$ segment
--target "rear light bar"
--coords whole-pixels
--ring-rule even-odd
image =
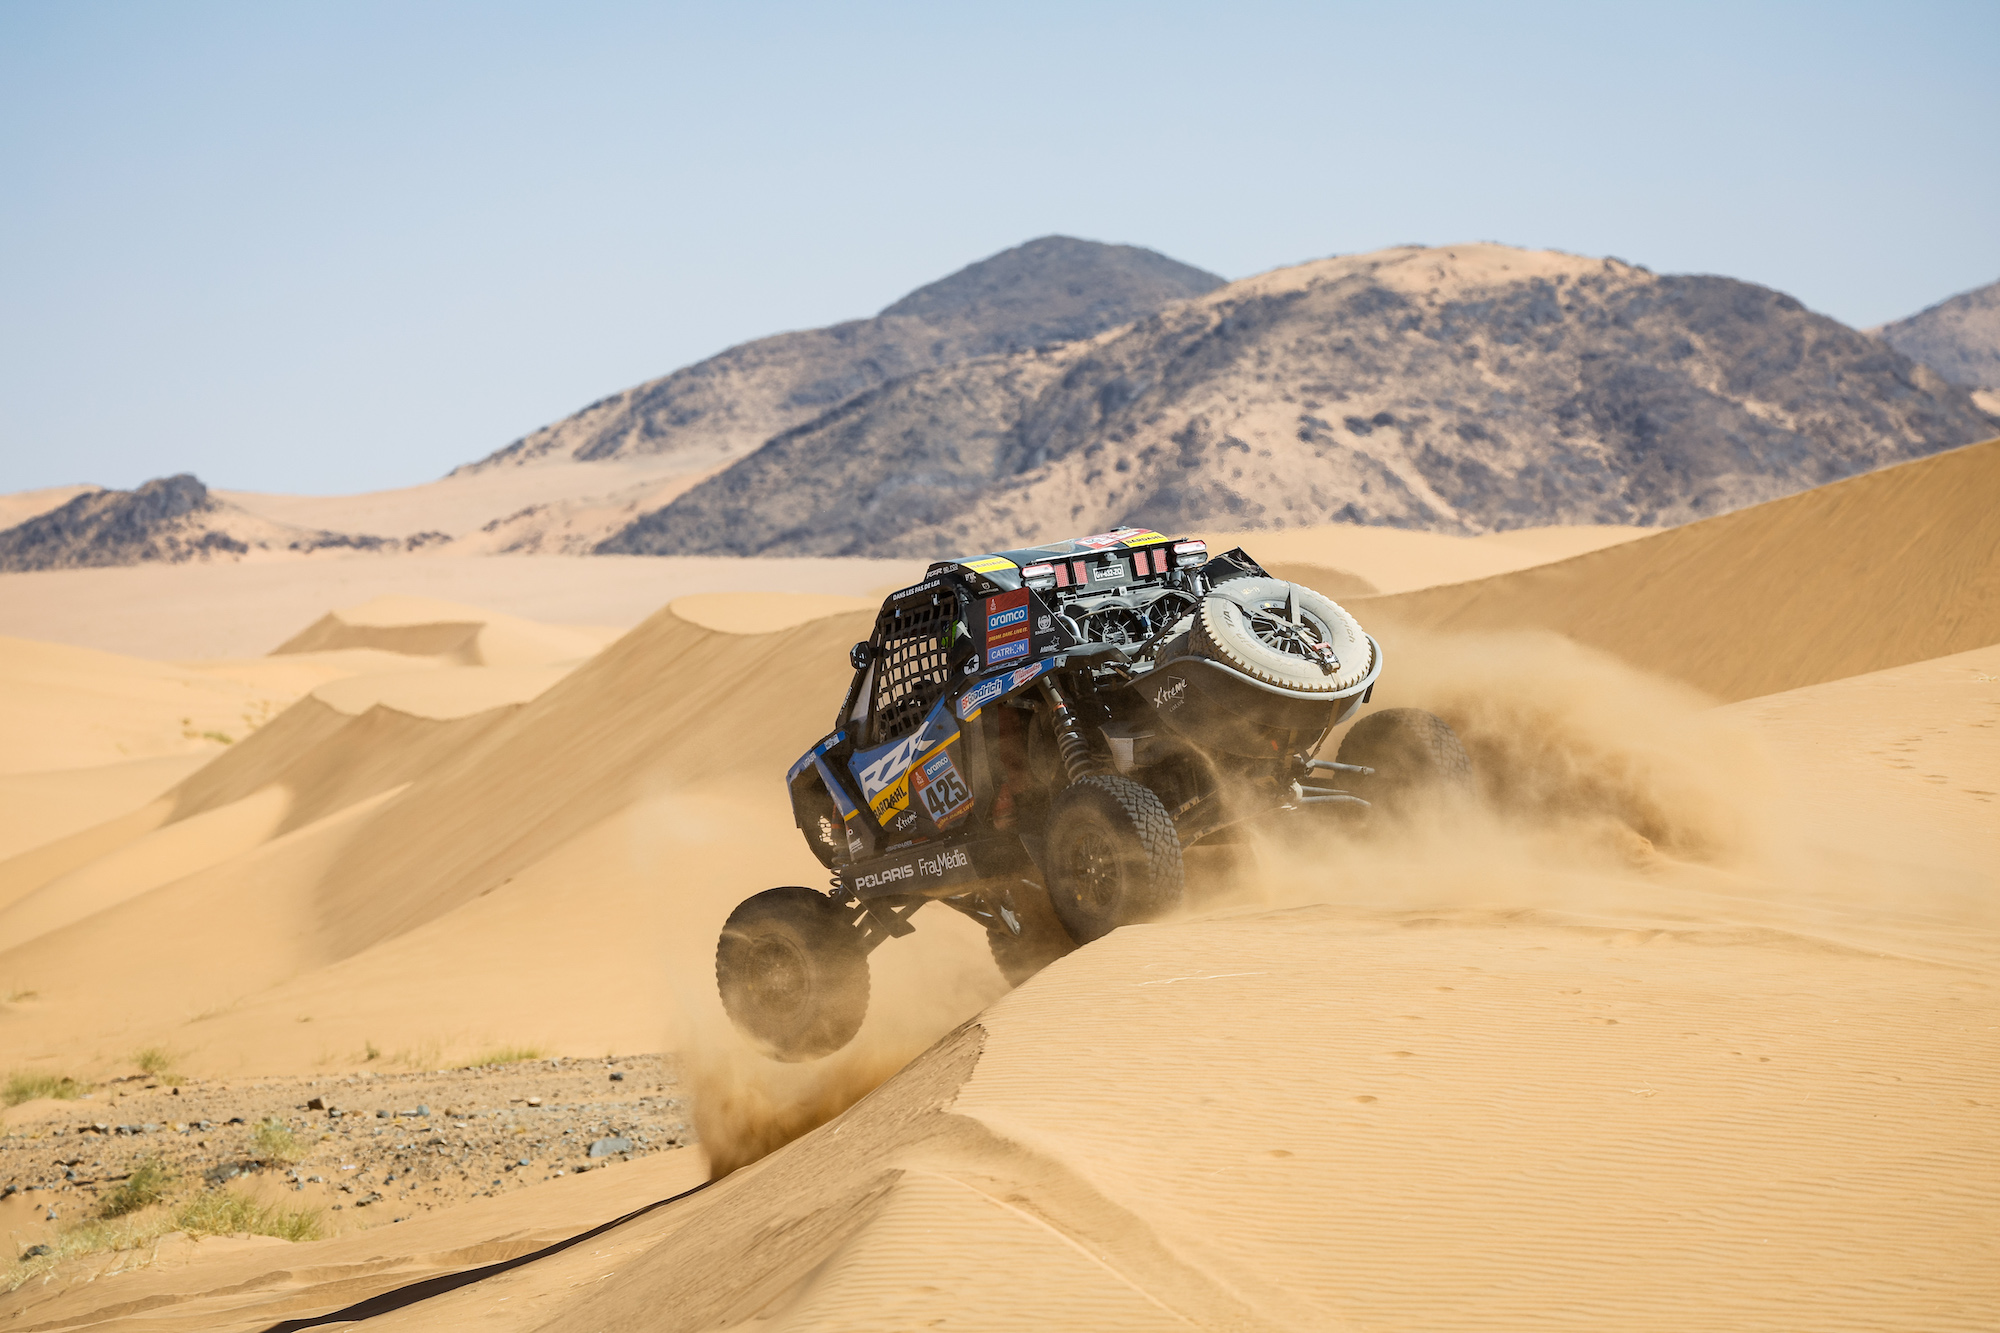
[[[1172,548],[1177,564],[1182,566],[1205,562],[1207,558],[1207,547],[1205,541],[1193,540],[1176,543]]]
[[[1046,580],[1052,582],[1055,576],[1054,567],[1048,563],[1040,563],[1023,567],[1021,572],[1024,583],[1036,583]]]

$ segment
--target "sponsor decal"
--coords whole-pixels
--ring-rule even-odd
[[[1008,687],[1006,677],[995,677],[979,684],[961,696],[956,706],[957,715],[962,719],[968,719],[977,714],[984,704],[1003,694]]]
[[[891,594],[889,600],[894,601],[912,595],[937,588],[944,581],[936,578],[929,578],[919,584],[901,589]]]
[[[906,812],[908,808],[910,787],[908,775],[906,771],[889,787],[871,799],[870,805],[871,811],[882,825],[888,825],[898,816]]]
[[[917,821],[917,817],[914,811],[905,810],[902,814],[896,817],[889,826],[891,833],[901,834],[908,831]]]
[[[973,862],[968,851],[961,847],[950,847],[927,853],[921,851],[908,855],[898,862],[853,877],[852,884],[857,891],[867,891],[915,881],[943,881],[951,878],[969,876],[973,870]]]
[[[1167,541],[1165,537],[1155,531],[1139,529],[1127,529],[1073,539],[1072,546],[1093,550],[1101,550],[1120,545],[1128,547],[1152,544]]]
[[[1154,704],[1160,712],[1175,712],[1185,701],[1187,686],[1186,677],[1178,677],[1170,684],[1162,687],[1154,696]]]
[[[958,717],[968,720],[977,714],[985,704],[1029,682],[1055,665],[1055,659],[1047,658],[989,678],[966,692],[957,703]]]
[[[935,825],[941,830],[968,812],[973,804],[972,794],[954,764],[950,754],[947,750],[928,760],[915,771],[912,780],[912,791]]]
[[[1003,557],[990,556],[958,562],[966,569],[983,574],[988,574],[1018,568],[1013,562]]]
[[[906,863],[887,867],[857,876],[854,881],[857,889],[867,889],[914,878],[917,872],[915,866]]]
[[[952,871],[971,869],[971,859],[968,852],[961,848],[940,850],[935,856],[918,856],[916,864],[919,873],[927,877],[940,878]]]
[[[984,602],[985,632],[985,658],[989,665],[1025,656],[1030,652],[1029,631],[1029,592],[1025,588],[986,598]]]
[[[1049,633],[1053,628],[1053,616],[1044,613],[1036,622],[1036,633]]]

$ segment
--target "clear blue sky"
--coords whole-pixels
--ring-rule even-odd
[[[971,260],[1047,232],[1146,245],[1232,278],[1326,254],[1477,238],[1621,257],[1663,272],[1719,272],[1780,288],[1849,324],[1872,325],[2000,277],[2000,4],[1758,5],[820,4],[188,3],[0,2],[0,491],[83,480],[122,486],[183,469],[223,487],[339,493],[427,480],[603,395],[750,337],[862,315]]]

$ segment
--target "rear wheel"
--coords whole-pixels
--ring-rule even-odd
[[[1100,938],[1119,926],[1156,919],[1178,907],[1185,887],[1181,847],[1173,824],[1155,792],[1130,779],[1103,774],[1085,776],[1056,796],[1051,805],[1045,849],[1050,902],[1069,936],[1084,944]]]
[[[716,968],[718,989],[725,1010],[738,1030],[776,1059],[794,1062],[818,1058],[844,1047],[860,1029],[869,1002],[869,975],[866,947],[841,903],[804,887],[790,886],[770,889],[743,901],[730,915],[718,942]]]
[[[1392,814],[1406,814],[1425,801],[1462,798],[1471,794],[1473,783],[1470,761],[1455,732],[1443,719],[1420,709],[1398,708],[1379,711],[1361,719],[1341,741],[1337,761],[1375,769],[1370,776],[1342,777],[1341,786],[1371,803],[1377,809]]]

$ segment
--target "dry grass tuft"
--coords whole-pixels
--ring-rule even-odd
[[[545,1049],[532,1046],[505,1046],[487,1052],[470,1062],[470,1067],[515,1064],[544,1058],[549,1054]]]
[[[175,1228],[191,1235],[265,1235],[296,1242],[320,1239],[324,1235],[322,1214],[317,1210],[292,1210],[262,1206],[243,1196],[226,1190],[212,1190],[183,1204],[174,1214]]]
[[[177,1231],[196,1237],[215,1235],[266,1235],[292,1242],[318,1240],[325,1235],[323,1216],[318,1210],[292,1210],[262,1206],[243,1196],[224,1190],[211,1190],[170,1209],[155,1209],[137,1215],[79,1223],[58,1233],[40,1254],[29,1256],[0,1275],[0,1291],[12,1291],[30,1281],[48,1274],[65,1261],[100,1253],[138,1251]],[[149,1253],[119,1267],[142,1267],[152,1261]]]
[[[89,1085],[65,1075],[25,1072],[16,1072],[9,1075],[0,1096],[5,1105],[12,1106],[40,1098],[76,1099],[89,1089]]]
[[[153,1159],[137,1163],[128,1177],[116,1187],[104,1195],[100,1203],[100,1211],[105,1218],[116,1218],[140,1211],[164,1199],[178,1179],[178,1174],[166,1163]]]
[[[292,1129],[281,1120],[269,1118],[259,1124],[253,1132],[252,1147],[254,1155],[259,1162],[288,1164],[298,1161],[306,1155],[308,1149],[298,1141]]]

